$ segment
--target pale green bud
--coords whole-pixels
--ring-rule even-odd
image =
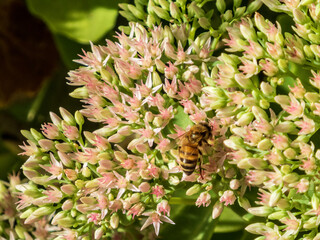
[[[246,13],[249,14],[254,13],[259,10],[263,3],[262,0],[255,0],[253,1],[248,5]]]
[[[162,81],[159,75],[156,71],[153,71],[152,76],[153,87],[154,87],[158,86],[162,84]]]
[[[257,120],[263,119],[269,121],[268,115],[267,114],[264,110],[257,106],[253,106],[252,108],[252,112]]]
[[[238,125],[242,127],[245,126],[249,125],[252,121],[254,117],[253,113],[251,112],[247,112],[243,114],[241,114],[236,123]]]
[[[265,232],[266,227],[264,223],[254,223],[249,225],[244,229],[247,231],[253,234],[257,234],[260,235]],[[263,238],[265,238],[264,236]]]
[[[286,133],[290,133],[296,130],[296,126],[293,122],[289,121],[285,121],[283,122],[282,122],[275,126],[275,131],[277,132]]]
[[[26,130],[22,130],[20,131],[22,135],[26,138],[31,141],[36,141],[30,131]]]
[[[67,216],[67,212],[65,211],[61,211],[57,213],[56,213],[51,221],[52,226],[53,225],[57,225],[59,223],[57,222],[60,218],[61,219]]]
[[[216,115],[217,117],[221,118],[226,117],[230,117],[236,115],[235,107],[233,106],[227,106],[229,107],[225,107],[217,110]]]
[[[206,29],[206,30],[211,28],[211,24],[208,18],[204,17],[201,17],[198,21],[199,25],[204,29]]]
[[[21,219],[24,219],[29,217],[37,208],[36,207],[32,207],[23,212],[22,213],[20,216]]]
[[[104,67],[101,67],[100,70],[101,78],[106,82],[112,82],[112,76],[110,72]]]
[[[237,73],[239,74],[235,74],[234,78],[236,81],[242,88],[247,89],[252,89],[253,87],[253,85],[251,79],[246,77],[245,75],[241,74]]]
[[[313,209],[316,210],[319,208],[319,202],[320,202],[318,197],[317,197],[315,193],[312,195],[311,202],[311,204]]]
[[[84,119],[82,114],[78,111],[76,111],[75,114],[75,120],[78,125],[81,126],[84,124]]]
[[[188,8],[188,15],[192,16],[196,16],[198,19],[202,17],[205,17],[205,13],[204,10],[197,6],[197,3],[194,1],[192,1]]]
[[[320,57],[320,47],[318,45],[313,44],[309,46],[311,47],[310,48],[314,54],[316,56]]]
[[[277,97],[276,95],[274,99],[278,104],[283,105],[289,105],[290,103],[290,98],[288,96],[284,95],[277,95]]]
[[[25,233],[27,233],[26,229],[23,227],[19,225],[16,225],[15,227],[15,231],[19,238],[20,239],[25,239]]]
[[[216,6],[219,12],[222,14],[225,12],[226,6],[225,0],[217,0],[216,2]]]
[[[269,201],[269,205],[270,207],[275,206],[280,199],[282,195],[281,189],[276,189],[278,190],[273,191],[270,197]]]
[[[283,59],[279,59],[277,62],[279,69],[283,72],[287,72],[288,68],[288,60]]]
[[[318,226],[317,223],[317,217],[312,217],[309,219],[303,224],[303,228],[306,229],[313,229],[317,227]]]
[[[159,1],[159,5],[164,9],[169,11],[170,9],[170,5],[168,1],[166,0],[157,0]]]
[[[85,185],[85,182],[82,180],[79,179],[75,181],[75,184],[78,189],[82,189]]]
[[[260,158],[249,158],[247,159],[249,163],[252,167],[253,167],[257,169],[262,169],[266,168],[268,164],[267,161],[264,160]]]
[[[291,166],[287,165],[282,165],[280,170],[281,170],[282,173],[287,174],[291,173],[292,171]]]
[[[110,224],[113,229],[116,229],[118,227],[119,223],[119,217],[117,213],[115,213],[111,216],[110,220]]]
[[[162,73],[164,73],[164,71],[166,67],[166,65],[159,59],[155,59],[155,63],[158,71]],[[172,36],[172,33],[171,34]]]
[[[304,96],[309,102],[314,103],[318,102],[320,99],[320,95],[318,93],[312,92],[306,92]]]
[[[221,88],[211,87],[205,87],[201,89],[207,96],[209,100],[210,98],[210,108],[215,109],[224,108],[227,103],[228,98],[227,97],[225,93]]]
[[[248,199],[244,197],[239,197],[238,200],[238,202],[240,206],[241,207],[246,210],[249,210],[247,209],[251,208],[251,205]]]
[[[273,95],[274,95],[275,92],[275,88],[271,86],[268,82],[266,82],[262,81],[260,86],[261,90],[263,93],[265,95],[269,97]]]
[[[149,14],[147,17],[146,25],[150,28],[153,28],[154,25],[156,25],[159,18],[156,16]]]
[[[37,217],[41,217],[46,215],[50,215],[51,213],[55,211],[55,208],[50,206],[44,206],[42,207],[41,207],[35,210],[32,214],[33,215]]]
[[[270,105],[269,101],[268,101],[265,99],[261,99],[259,102],[259,106],[263,109],[269,109]]]
[[[246,97],[246,98],[242,100],[242,104],[246,107],[248,108],[252,108],[253,106],[257,105],[257,102],[255,98],[251,97]]]
[[[244,6],[242,7],[238,7],[235,12],[234,14],[236,18],[241,17],[244,13],[246,9],[246,7]]]
[[[176,19],[180,19],[181,17],[181,12],[179,8],[176,4],[177,3],[171,2],[170,5],[170,12],[172,17]]]
[[[59,226],[67,228],[72,227],[75,222],[75,219],[71,217],[63,217],[65,218],[58,219],[57,222]]]
[[[286,158],[291,159],[295,159],[297,155],[296,151],[292,148],[287,148],[283,153]]]
[[[275,210],[271,207],[263,206],[259,207],[253,207],[248,209],[248,212],[256,216],[265,217],[266,217],[274,211]]]
[[[135,22],[139,20],[131,13],[132,12],[127,11],[119,11],[119,14],[125,18],[130,22]]]
[[[308,33],[308,37],[313,43],[317,44],[320,44],[320,36],[318,34],[310,33],[309,35]]]
[[[224,16],[222,16],[224,20],[228,22],[231,21],[232,17],[233,17],[232,10],[228,10],[222,15]]]
[[[76,123],[75,119],[72,114],[65,109],[61,107],[60,106],[59,110],[62,117],[67,123],[68,124],[74,126],[76,125]]]
[[[230,138],[224,141],[224,144],[228,147],[234,150],[239,150],[243,148],[243,141],[240,137],[232,136]]]
[[[272,141],[271,143],[270,139],[266,139],[268,138],[261,140],[258,144],[258,146],[257,144],[258,149],[263,150],[265,151],[270,149],[272,146]]]
[[[295,8],[294,7],[293,12],[294,21],[302,25],[306,24],[306,23],[310,22],[310,20],[305,13],[303,13],[299,8]]]
[[[172,44],[174,43],[175,39],[173,34],[169,26],[165,26],[164,29],[164,37],[170,40],[168,41]],[[162,66],[160,69],[157,63],[157,59],[156,58],[155,62],[158,70],[162,73],[164,73],[164,70],[166,66],[164,65],[163,69]],[[159,61],[161,61],[160,59]]]
[[[313,59],[315,57],[314,54],[311,49],[309,45],[304,45],[303,48],[303,50],[305,54],[308,58]]]
[[[278,212],[271,213],[268,217],[268,219],[275,220],[279,220],[285,217],[287,217],[287,213],[284,211],[276,211]]]
[[[144,11],[141,10],[135,6],[130,4],[128,4],[127,7],[132,14],[137,18],[143,20],[145,19],[145,15]]]
[[[84,177],[89,178],[91,175],[91,171],[88,167],[84,167],[81,172],[81,173]]]
[[[160,7],[154,6],[152,8],[154,12],[160,19],[165,19],[163,20],[170,21],[171,19],[171,18],[167,10],[164,9]]]
[[[199,184],[195,184],[186,191],[186,195],[189,196],[193,195],[197,193],[201,190],[201,186]]]
[[[237,164],[238,168],[243,169],[249,169],[253,166],[249,163],[249,159],[247,158],[240,160]]]
[[[283,177],[283,181],[289,183],[293,183],[298,181],[299,179],[299,175],[296,173],[292,173],[288,174]]]
[[[240,7],[240,6],[242,2],[242,0],[234,0],[233,2],[233,6],[235,9],[239,7]]]
[[[251,21],[245,24],[240,24],[240,29],[241,33],[246,40],[251,40],[255,41],[257,38],[256,33],[253,26]]]
[[[86,87],[86,86],[82,87],[79,87],[74,90],[70,93],[69,94],[71,97],[79,99],[85,99],[89,97],[88,90]]]
[[[163,123],[163,119],[161,117],[157,116],[153,119],[153,125],[154,123],[155,127],[161,127]]]
[[[30,131],[33,137],[36,141],[38,141],[42,139],[44,139],[44,137],[41,133],[36,130],[32,128],[31,127]]]

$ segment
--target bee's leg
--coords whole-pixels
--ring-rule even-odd
[[[202,160],[202,156],[200,156],[199,161],[199,170],[200,176],[202,180],[204,179],[203,174],[203,170],[201,166]]]

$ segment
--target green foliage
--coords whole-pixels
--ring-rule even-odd
[[[103,37],[107,32],[114,28],[118,13],[117,6],[119,2],[117,1],[108,1],[102,0],[90,1],[68,0],[69,1],[59,0],[52,1],[48,0],[27,0],[28,6],[31,12],[41,18],[49,27],[52,32],[61,34],[70,38],[80,43],[87,43],[90,41],[96,41]]]

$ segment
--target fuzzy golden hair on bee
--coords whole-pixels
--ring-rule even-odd
[[[196,124],[189,129],[186,133],[179,137],[179,156],[178,163],[183,171],[187,176],[191,175],[194,172],[198,162],[200,166],[200,174],[202,178],[201,167],[201,161],[200,157],[202,154],[202,148],[204,145],[208,145],[208,141],[212,138],[212,130],[208,123],[204,122],[199,122],[201,123]]]

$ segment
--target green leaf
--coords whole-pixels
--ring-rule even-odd
[[[75,40],[80,43],[88,43],[88,41],[97,41],[107,32],[111,30],[115,25],[118,13],[118,9],[117,5],[120,1],[115,1],[97,0],[93,1],[85,0],[54,0],[56,1],[48,0],[27,0],[28,7],[31,12],[43,20],[48,25],[52,32],[61,34]]]
[[[208,240],[212,237],[217,220],[212,220],[212,207],[201,207],[199,208],[193,205],[192,206],[174,205],[172,209],[171,219],[175,222],[175,225],[166,224],[162,226],[160,234],[164,239],[169,240],[183,239],[184,240]]]
[[[214,232],[216,233],[231,232],[235,232],[243,229],[247,224],[240,216],[235,213],[232,209],[225,207],[219,219],[219,222],[216,227]]]
[[[173,120],[173,124],[177,124],[179,126],[183,128],[186,128],[187,126],[194,125],[194,124],[190,119],[188,115],[188,114],[185,113],[183,107],[179,105],[177,108],[177,112],[174,117]]]

